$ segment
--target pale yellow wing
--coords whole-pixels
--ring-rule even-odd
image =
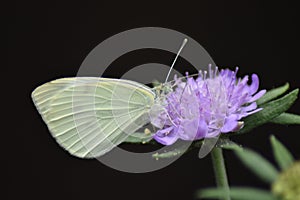
[[[141,127],[150,121],[148,113],[154,102],[155,95],[149,87],[129,80],[113,79],[89,77],[77,77],[73,78],[64,78],[52,81],[44,84],[35,89],[32,94],[32,98],[38,110],[49,129],[52,135],[61,146],[73,155],[82,158],[88,158],[101,156],[125,140],[128,136],[128,134],[133,133]]]

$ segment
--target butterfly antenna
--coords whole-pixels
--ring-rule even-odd
[[[188,41],[187,38],[185,38],[182,43],[182,44],[179,49],[175,58],[167,75],[165,82],[166,83],[167,82],[171,72],[177,59],[185,45],[186,45],[187,41]]]

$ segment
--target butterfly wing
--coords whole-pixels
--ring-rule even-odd
[[[63,78],[49,82],[39,87],[33,91],[32,96],[33,101],[51,133],[58,143],[71,154],[83,158],[88,158],[101,156],[125,140],[129,134],[134,132],[144,125],[149,122],[149,118],[148,113],[154,102],[155,94],[146,86],[129,80],[113,79],[90,77],[78,77],[74,78]]]

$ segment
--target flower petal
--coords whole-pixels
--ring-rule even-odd
[[[181,122],[180,126],[182,126],[183,131],[181,135],[180,133],[180,138],[183,140],[192,140],[196,137],[197,133],[198,125],[198,120],[196,119],[191,119],[193,120],[187,119],[186,119]]]
[[[205,137],[206,138],[211,138],[216,137],[222,132],[219,130],[220,129],[209,132],[208,133]]]
[[[251,115],[260,111],[264,109],[263,108],[259,108],[257,109],[247,113],[247,117],[249,115]]]
[[[180,134],[179,135],[182,140],[189,140],[189,141],[193,140],[197,140],[205,137],[208,131],[208,127],[204,120],[199,120],[199,118],[196,118],[191,120],[189,119],[184,120],[181,124],[183,132]]]
[[[250,103],[255,101],[262,97],[266,92],[266,90],[262,90],[259,92],[250,99],[249,102]]]
[[[234,130],[238,125],[238,116],[236,115],[232,115],[228,117],[225,120],[225,122],[222,128],[221,127],[221,132],[224,133],[230,132]]]
[[[257,75],[255,74],[253,74],[252,77],[252,82],[250,86],[249,85],[249,89],[250,95],[252,95],[257,92],[257,91],[259,87],[259,79]]]
[[[177,141],[178,137],[178,136],[177,132],[173,131],[174,127],[170,127],[157,131],[153,138],[158,142],[164,145],[171,145]]]
[[[200,139],[204,138],[207,134],[208,132],[208,126],[206,122],[204,121],[206,120],[199,120],[198,128],[196,138],[197,140]]]
[[[242,106],[242,111],[245,112],[251,111],[257,108],[257,103],[255,102],[251,103],[250,105],[243,107]]]

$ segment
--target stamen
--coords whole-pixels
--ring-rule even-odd
[[[239,67],[237,65],[235,71],[234,75],[236,76],[239,69]]]
[[[219,70],[218,72],[218,67],[216,65],[215,70],[214,78],[216,78],[218,76]]]
[[[203,81],[203,74],[202,70],[199,70],[199,75],[197,76],[200,76]]]
[[[207,75],[207,71],[205,69],[204,73],[204,77],[203,80],[206,80]]]
[[[209,73],[209,78],[213,78],[212,75],[213,71],[212,70],[211,64],[210,63],[208,67]]]

